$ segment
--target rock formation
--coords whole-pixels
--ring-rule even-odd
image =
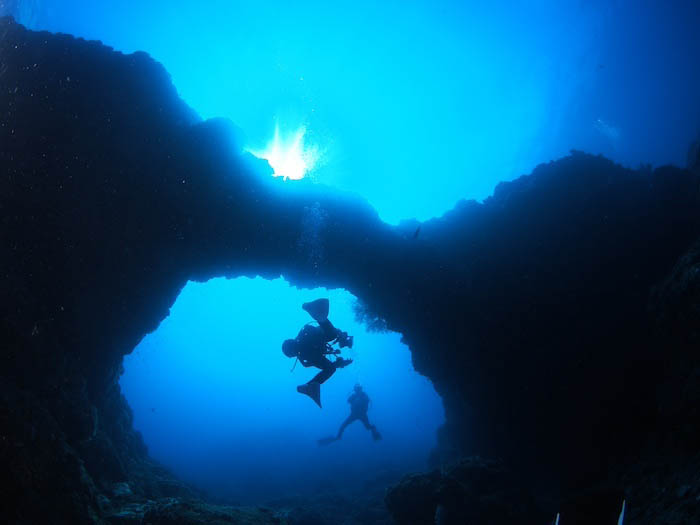
[[[642,475],[625,479],[648,454],[650,439],[658,438],[667,452],[683,459],[697,449],[697,395],[698,248],[690,248],[699,235],[699,173],[672,167],[635,171],[580,152],[536,168],[532,174],[500,185],[485,203],[462,201],[442,217],[418,225],[409,221],[395,228],[381,222],[374,210],[357,197],[302,181],[293,185],[267,177],[268,165],[242,152],[234,126],[220,119],[202,122],[178,97],[165,70],[143,53],[122,55],[96,42],[28,31],[8,18],[0,20],[0,109],[0,233],[4,242],[0,268],[0,452],[4,506],[9,521],[79,523],[121,519],[120,513],[172,517],[177,513],[205,513],[195,494],[149,460],[117,383],[123,357],[164,318],[185,282],[223,276],[282,276],[301,286],[343,287],[362,300],[365,315],[402,334],[411,349],[416,370],[430,378],[445,402],[447,421],[433,460],[440,465],[465,454],[498,458],[529,485],[551,511],[572,495],[614,478],[626,487],[642,481]],[[323,244],[322,258],[302,241],[308,210],[321,210],[324,218],[314,238]],[[683,435],[668,439],[668,421],[683,425]],[[268,523],[281,519],[258,510],[253,519]],[[654,516],[663,524],[663,505]],[[630,501],[642,510],[645,500]]]

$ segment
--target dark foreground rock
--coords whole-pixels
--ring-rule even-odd
[[[264,508],[236,508],[206,504],[200,501],[182,501],[176,498],[167,498],[162,500],[141,502],[123,505],[121,509],[106,516],[107,523],[118,525],[143,524],[153,525],[190,524],[223,525],[227,524],[240,525],[262,525],[287,524],[287,520]]]
[[[546,516],[536,505],[527,487],[505,468],[502,462],[473,457],[461,461],[443,471],[438,470],[425,474],[416,474],[405,477],[401,482],[387,491],[386,504],[398,525],[436,524],[443,525],[457,525],[462,524],[479,525],[546,524]]]
[[[459,456],[498,457],[555,512],[573,495],[623,479],[631,495],[645,493],[639,467],[666,456],[677,466],[697,453],[697,257],[690,248],[700,235],[700,173],[678,168],[629,170],[600,157],[578,153],[536,168],[532,174],[500,185],[484,203],[462,201],[444,216],[419,225],[409,221],[397,227],[385,225],[363,200],[306,182],[292,185],[268,178],[269,168],[242,152],[234,126],[219,120],[203,122],[180,100],[164,69],[143,53],[124,56],[98,43],[25,30],[8,18],[0,20],[0,236],[3,242],[0,268],[0,478],[3,518],[17,523],[94,523],[114,517],[113,488],[127,483],[137,509],[178,508],[198,496],[151,462],[117,385],[123,356],[163,320],[186,281],[243,276],[284,277],[299,286],[343,287],[362,300],[365,319],[403,334],[417,371],[429,377],[444,401],[447,421],[433,459],[438,464]],[[642,498],[633,500],[639,513],[658,523],[671,523],[682,514],[692,523],[691,506],[671,510]]]
[[[384,502],[385,486],[368,486],[361,490],[346,491],[332,490],[321,490],[315,496],[297,497],[290,497],[267,502],[266,506],[271,508],[289,525],[392,525],[394,522]]]

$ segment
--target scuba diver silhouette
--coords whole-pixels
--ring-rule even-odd
[[[308,324],[303,327],[295,338],[284,340],[282,347],[283,353],[288,357],[295,357],[305,367],[315,367],[322,370],[308,382],[297,387],[297,391],[308,396],[321,408],[320,385],[332,376],[338,368],[343,368],[351,363],[353,359],[345,359],[339,356],[341,349],[335,349],[331,345],[337,343],[340,348],[348,347],[352,348],[353,342],[353,337],[342,331],[335,328],[328,319],[329,305],[329,299],[322,298],[302,305],[303,309],[308,312],[318,325]],[[328,360],[329,355],[337,356],[334,361]]]
[[[351,409],[351,413],[341,425],[336,436],[324,438],[318,441],[319,445],[326,445],[341,439],[344,431],[348,425],[357,420],[361,421],[364,425],[366,429],[371,431],[373,439],[376,441],[382,439],[381,435],[378,431],[375,426],[370,423],[368,419],[367,413],[370,401],[369,397],[363,390],[360,384],[354,386],[354,392],[348,399]]]

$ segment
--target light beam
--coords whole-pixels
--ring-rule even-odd
[[[313,169],[318,159],[318,149],[314,146],[305,144],[304,137],[307,129],[302,125],[293,133],[281,138],[278,124],[276,125],[273,138],[268,144],[264,151],[249,151],[256,157],[267,160],[273,170],[273,175],[285,179],[300,180]]]

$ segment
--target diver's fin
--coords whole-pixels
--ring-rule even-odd
[[[303,304],[302,307],[313,319],[320,323],[321,322],[327,320],[329,312],[329,300],[326,298],[321,298],[316,300],[309,302]]]
[[[318,440],[318,445],[320,446],[324,446],[328,445],[333,442],[337,441],[339,439],[335,436],[330,436]]]
[[[372,436],[374,440],[374,441],[378,441],[382,439],[382,437],[378,430],[375,428],[373,428],[372,431]]]
[[[320,384],[317,382],[311,382],[304,384],[297,387],[298,392],[308,396],[321,408],[322,408],[320,396]]]

